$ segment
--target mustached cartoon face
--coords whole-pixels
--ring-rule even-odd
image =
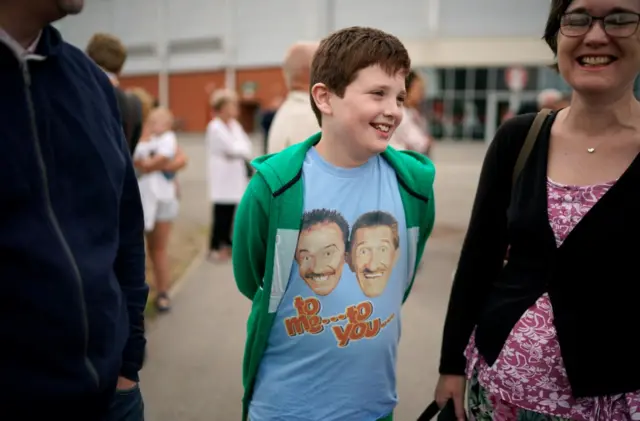
[[[364,294],[369,297],[376,297],[382,294],[388,282],[394,266],[397,260],[399,253],[394,240],[394,233],[391,227],[387,225],[377,225],[358,228],[354,233],[351,248],[351,268],[354,272],[357,280]]]
[[[296,259],[299,266],[299,274],[316,295],[325,296],[332,292],[336,287],[341,278],[345,260],[345,243],[343,233],[339,226],[333,222],[319,222],[300,232],[296,254]]]

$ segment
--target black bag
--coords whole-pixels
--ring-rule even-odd
[[[434,401],[430,404],[420,416],[417,421],[428,421],[433,419],[437,414],[437,421],[458,421],[455,412],[455,408],[453,400],[449,400],[445,406],[441,411],[436,402]],[[464,419],[467,419],[466,415]]]

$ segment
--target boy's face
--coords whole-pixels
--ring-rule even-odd
[[[352,83],[348,85],[342,99],[335,95],[331,95],[331,112],[329,124],[334,125],[336,134],[348,141],[353,143],[353,147],[367,154],[373,155],[384,151],[393,133],[402,120],[403,103],[406,96],[404,72],[399,72],[394,75],[390,75],[379,66],[375,65],[360,70]]]

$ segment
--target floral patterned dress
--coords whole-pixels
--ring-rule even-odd
[[[553,311],[548,294],[544,294],[524,314],[512,330],[495,364],[488,366],[476,349],[473,334],[465,353],[467,360],[467,375],[470,379],[469,404],[472,419],[480,421],[543,421],[547,420],[610,421],[640,420],[640,392],[593,398],[573,398],[562,359],[554,325]],[[575,186],[563,185],[548,179],[547,183],[548,203],[548,218],[559,246],[581,219],[616,182],[587,186]]]

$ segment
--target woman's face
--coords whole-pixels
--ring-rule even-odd
[[[562,19],[560,31],[558,35],[558,65],[561,75],[576,92],[584,94],[601,94],[607,92],[630,90],[640,69],[640,38],[638,34],[638,24],[640,9],[640,0],[576,0],[571,3]]]
[[[420,77],[416,77],[409,88],[407,93],[407,97],[405,101],[406,106],[411,107],[416,107],[421,103],[424,98],[424,94],[425,86],[424,80]]]
[[[224,104],[220,110],[220,117],[227,119],[234,119],[238,118],[239,112],[238,102],[234,99],[230,99]]]

